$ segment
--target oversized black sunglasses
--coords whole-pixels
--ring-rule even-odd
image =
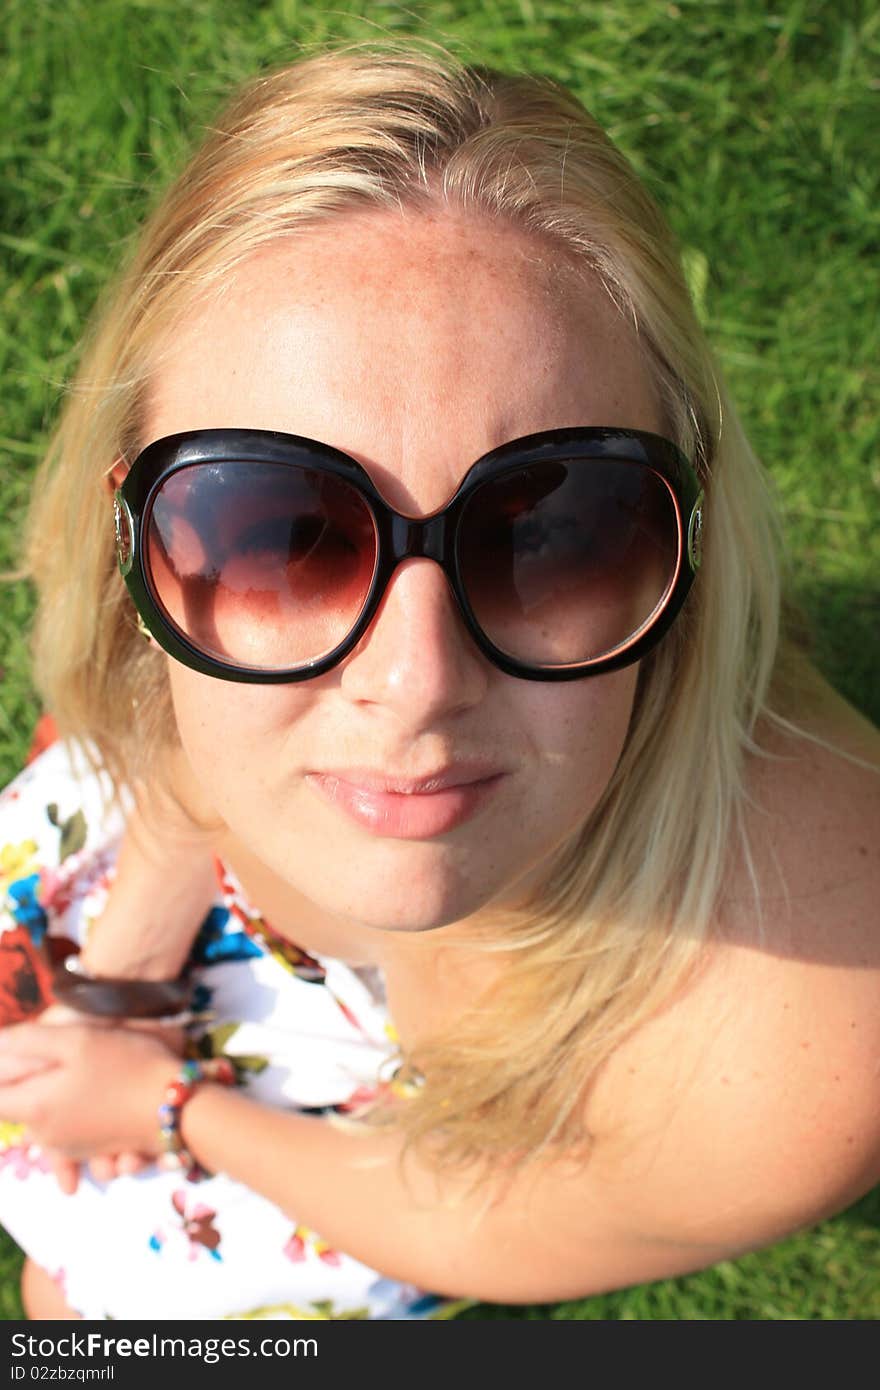
[[[608,672],[641,660],[667,631],[685,600],[700,561],[702,491],[691,464],[671,441],[644,431],[592,427],[541,431],[503,444],[473,463],[447,505],[425,518],[398,513],[387,504],[360,463],[329,445],[297,436],[263,430],[211,429],[176,434],[153,442],[136,458],[115,497],[116,546],[121,571],[145,626],[171,656],[202,674],[248,683],[296,682],[324,674],[354,649],[374,617],[395,568],[408,557],[429,557],[443,568],[467,628],[482,654],[508,675],[533,680],[570,680]]]

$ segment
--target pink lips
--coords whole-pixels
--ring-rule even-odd
[[[476,774],[465,765],[460,765],[434,776],[418,780],[399,778],[381,777],[358,770],[346,770],[346,776],[336,773],[309,773],[305,779],[320,795],[361,826],[377,835],[405,839],[423,839],[446,833],[471,818],[490,797],[504,779],[504,772]]]

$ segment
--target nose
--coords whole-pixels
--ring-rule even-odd
[[[351,700],[390,707],[409,723],[435,724],[479,703],[485,695],[493,670],[475,644],[462,619],[454,596],[440,565],[428,558],[410,558],[397,565],[372,623],[353,652],[344,660],[341,686]]]

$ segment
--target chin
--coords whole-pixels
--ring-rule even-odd
[[[420,878],[401,875],[391,885],[385,876],[371,882],[369,875],[365,873],[352,883],[350,891],[341,899],[338,891],[320,904],[334,915],[344,917],[365,928],[396,934],[415,934],[431,932],[462,922],[478,913],[495,894],[494,886],[481,883],[479,889],[456,876],[426,874]]]

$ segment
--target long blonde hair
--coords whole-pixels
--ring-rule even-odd
[[[780,664],[780,599],[773,517],[765,486],[694,314],[670,230],[626,160],[572,94],[547,79],[469,68],[437,49],[384,43],[325,52],[255,80],[230,105],[147,223],[130,265],[105,301],[35,489],[26,555],[41,598],[34,636],[35,679],[64,733],[92,741],[118,786],[157,774],[176,737],[163,655],[144,646],[116,566],[105,478],[117,458],[135,453],[155,345],[176,316],[259,246],[354,209],[448,205],[510,224],[557,247],[560,259],[594,272],[635,325],[673,437],[695,463],[707,491],[703,568],[680,620],[643,666],[626,747],[600,803],[548,867],[545,884],[500,921],[487,917],[477,944],[505,954],[504,970],[480,1006],[457,1020],[454,1035],[434,1038],[404,1063],[428,1079],[394,1115],[412,1139],[431,1138],[435,1155],[451,1163],[498,1152],[529,1158],[551,1145],[580,1143],[583,1090],[618,1043],[681,986],[711,932],[722,876],[741,827],[741,767]]]

